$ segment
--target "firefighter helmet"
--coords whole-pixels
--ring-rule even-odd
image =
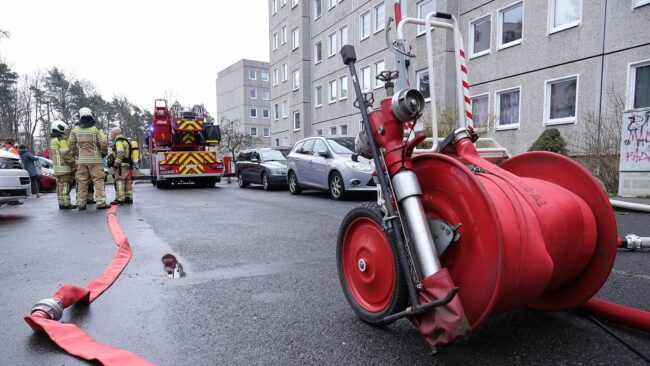
[[[91,109],[86,107],[84,107],[79,110],[79,115],[80,119],[86,117],[90,117],[94,119],[94,116]]]
[[[56,131],[63,133],[64,131],[68,129],[68,125],[62,121],[58,120],[57,120],[53,122],[52,121],[51,129],[53,132]]]

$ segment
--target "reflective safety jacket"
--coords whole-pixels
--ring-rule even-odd
[[[50,146],[50,155],[53,162],[53,168],[55,175],[60,176],[58,175],[72,174],[72,167],[74,163],[74,159],[70,151],[68,146],[68,142],[62,137],[51,137]]]
[[[115,155],[115,165],[120,165],[125,167],[129,167],[132,165],[132,161],[131,157],[132,149],[129,141],[122,135],[116,135],[113,148],[113,152]]]
[[[103,158],[107,153],[107,139],[103,131],[95,126],[84,128],[77,125],[71,132],[68,142],[70,151],[75,159],[77,164],[103,164]]]

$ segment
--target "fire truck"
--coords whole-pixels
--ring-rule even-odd
[[[184,110],[180,103],[176,102],[169,109],[166,99],[156,99],[154,109],[152,124],[149,128],[147,141],[151,164],[151,181],[157,188],[169,188],[175,185],[192,182],[200,186],[211,187],[220,181],[224,168],[223,160],[215,151],[221,137],[219,126],[205,121],[205,111],[203,106],[195,105],[189,110]]]

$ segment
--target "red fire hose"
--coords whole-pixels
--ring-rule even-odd
[[[599,299],[594,297],[590,299],[580,306],[579,309],[605,320],[613,322],[650,333],[650,312],[624,306]]]
[[[64,309],[78,302],[90,304],[115,282],[132,257],[131,248],[126,237],[120,228],[115,212],[118,206],[112,206],[107,215],[108,224],[114,241],[118,249],[112,261],[99,277],[88,282],[84,288],[66,284],[60,287],[52,298],[42,300],[32,308],[32,314],[23,316],[26,322],[36,332],[43,331],[60,347],[70,354],[89,361],[96,360],[105,365],[149,366],[154,364],[128,351],[112,347],[99,342],[86,334],[74,324],[65,324],[58,321],[61,317]]]

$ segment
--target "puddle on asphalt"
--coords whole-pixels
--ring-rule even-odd
[[[166,254],[161,258],[162,264],[163,262],[164,269],[168,277],[173,278],[177,278],[184,277],[185,273],[181,264],[174,255],[170,254]]]

